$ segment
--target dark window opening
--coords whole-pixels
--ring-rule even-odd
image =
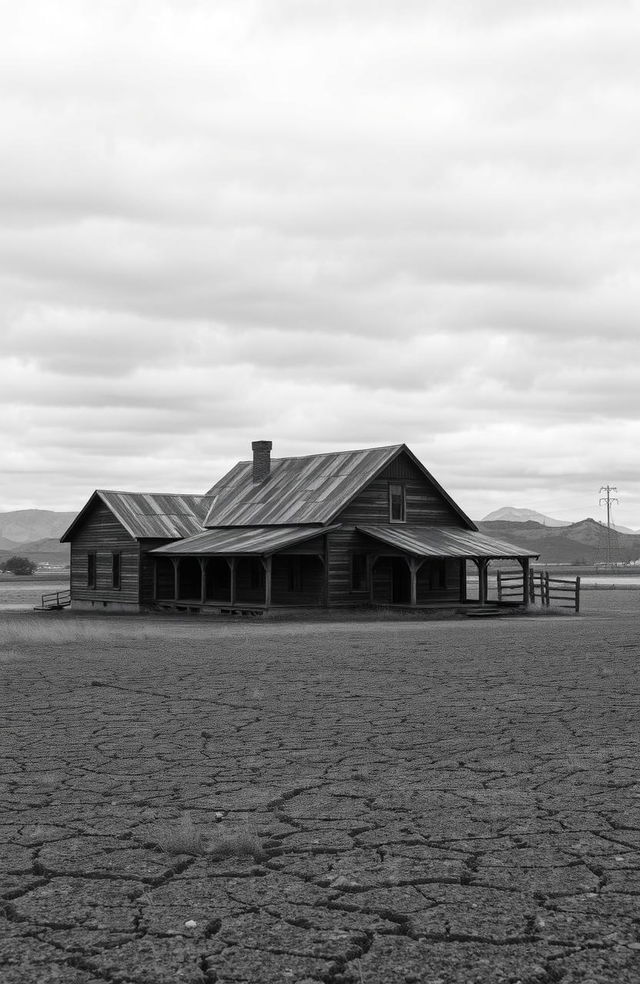
[[[96,588],[96,554],[93,552],[87,554],[87,586],[90,588]]]
[[[115,589],[120,589],[121,585],[121,557],[120,553],[112,553],[112,587]]]
[[[367,555],[364,553],[353,553],[351,560],[351,587],[353,591],[363,591],[367,590]]]
[[[406,497],[404,485],[398,484],[389,484],[389,513],[391,522],[406,522]]]
[[[302,561],[302,557],[289,557],[287,564],[287,580],[289,592],[299,592],[303,590]]]
[[[257,559],[252,559],[250,562],[250,588],[253,590],[262,590],[265,586],[265,571],[261,560]]]
[[[439,589],[446,590],[447,586],[447,572],[446,561],[443,559],[439,559],[430,564],[428,568],[428,586],[429,590],[435,590]]]

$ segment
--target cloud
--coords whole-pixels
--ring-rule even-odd
[[[77,0],[27,0],[0,9],[9,54],[0,67],[0,113],[4,149],[0,188],[0,420],[0,510],[29,504],[73,509],[95,485],[196,491],[206,488],[260,436],[272,438],[280,454],[407,441],[472,515],[512,502],[580,519],[602,481],[625,482],[618,519],[640,528],[640,483],[633,450],[638,438],[640,256],[638,175],[638,2],[584,3],[572,11],[549,1],[524,6],[501,0],[306,2],[122,0],[95,9]]]

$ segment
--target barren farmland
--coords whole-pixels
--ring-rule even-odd
[[[638,750],[640,635],[637,592],[608,592],[599,605],[585,592],[585,616],[394,622],[267,623],[161,618],[86,618],[8,613],[0,619],[2,814],[1,819],[0,976],[5,984],[280,982],[379,984],[390,982],[637,982],[640,978],[640,792]]]

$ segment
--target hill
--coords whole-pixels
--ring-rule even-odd
[[[537,522],[482,521],[477,524],[481,532],[499,539],[503,539],[540,552],[538,564],[550,563],[561,563],[573,565],[592,565],[607,562],[607,528],[589,517],[579,522],[559,527],[550,527]],[[610,558],[612,563],[626,563],[640,559],[640,534],[635,533],[627,534],[611,529]]]
[[[483,523],[486,522],[504,522],[523,523],[533,521],[547,527],[567,527],[578,524],[573,524],[568,521],[559,520],[550,517],[531,509],[515,507],[502,507],[486,515],[483,519],[477,522]],[[622,533],[630,533],[639,532],[623,526],[617,526],[613,523],[611,528]]]
[[[565,521],[554,519],[536,511],[531,509],[514,507],[503,507],[488,514],[479,522],[511,522],[515,523],[534,522],[545,526],[558,527],[571,525],[569,521]]]
[[[0,547],[0,561],[5,561],[15,555],[27,558],[38,565],[51,565],[55,567],[65,566],[69,564],[70,556],[69,544],[61,544],[57,538],[45,538],[40,540],[16,544],[10,548]]]
[[[10,549],[1,541],[8,540],[15,546],[48,538],[57,539],[63,534],[78,513],[38,509],[26,509],[0,513],[0,549]]]

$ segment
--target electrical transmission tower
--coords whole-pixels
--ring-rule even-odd
[[[611,565],[611,505],[614,501],[617,505],[620,500],[612,497],[611,493],[616,493],[618,488],[607,485],[600,488],[600,493],[606,493],[599,501],[599,505],[606,504],[607,516],[607,536],[606,561],[607,565]]]

